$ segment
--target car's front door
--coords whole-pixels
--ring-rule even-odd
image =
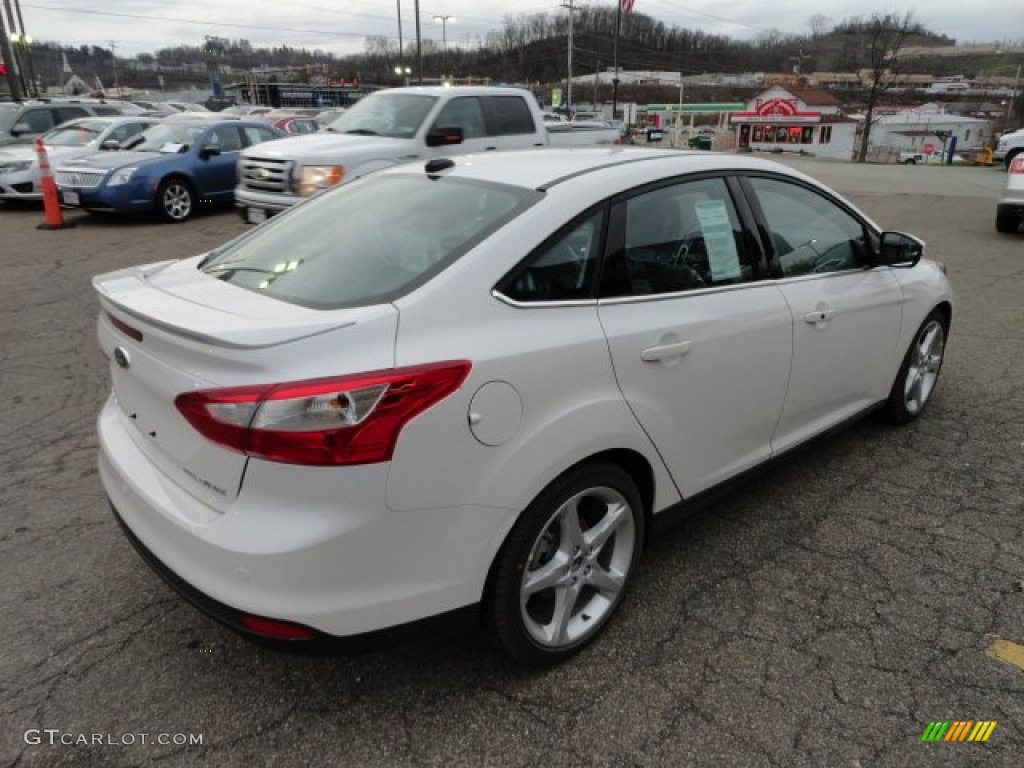
[[[238,127],[233,125],[221,125],[210,129],[200,143],[200,154],[197,160],[195,174],[199,187],[197,191],[201,202],[218,202],[231,200],[236,182],[236,167],[239,153],[243,145],[242,136]],[[219,154],[204,154],[203,149],[217,149]]]
[[[791,357],[792,321],[787,304],[775,283],[762,281],[761,253],[743,228],[724,179],[708,178],[672,184],[634,196],[614,206],[599,301],[599,318],[605,332],[619,387],[639,422],[659,450],[684,498],[703,490],[770,457],[770,440],[784,402]]]
[[[902,313],[903,293],[890,267],[871,267],[874,249],[871,230],[848,210],[818,191],[790,181],[773,178],[751,177],[748,182],[754,208],[760,210],[770,244],[774,274],[793,315],[793,366],[785,405],[773,442],[775,452],[782,451],[854,415],[887,396],[892,383]]]

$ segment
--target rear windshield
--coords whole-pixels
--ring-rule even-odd
[[[254,230],[252,234],[232,243],[202,266],[203,271],[224,281],[298,305],[326,309],[363,306],[391,301],[428,281],[483,239],[541,198],[543,194],[532,189],[461,179],[431,179],[424,175],[387,175],[358,180],[316,197]]]
[[[68,124],[54,129],[43,136],[44,143],[54,146],[84,146],[95,140],[100,134],[110,126],[110,121],[98,121],[93,121]]]

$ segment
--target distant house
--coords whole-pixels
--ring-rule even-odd
[[[735,129],[738,147],[759,151],[803,151],[819,156],[849,160],[852,156],[857,122],[842,115],[839,101],[828,93],[817,89],[788,89],[776,84],[747,103],[746,111],[732,113],[729,120]]]
[[[953,114],[933,107],[907,110],[878,117],[871,126],[869,145],[916,151],[926,147],[936,149],[955,138],[957,149],[979,149],[993,138],[993,120]]]
[[[67,74],[65,78],[59,86],[48,86],[46,96],[79,96],[86,95],[95,90],[81,78],[74,74]]]

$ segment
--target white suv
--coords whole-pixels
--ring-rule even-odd
[[[119,116],[125,112],[120,106],[100,101],[39,101],[0,103],[0,146],[30,143],[38,136],[61,124],[73,119],[94,116]]]

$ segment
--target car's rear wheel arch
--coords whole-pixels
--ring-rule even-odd
[[[654,472],[647,458],[640,453],[630,449],[608,449],[591,455],[568,467],[540,490],[534,498],[541,495],[546,489],[560,481],[564,477],[589,465],[605,464],[609,463],[619,467],[629,475],[639,492],[643,507],[645,530],[651,530],[655,492]],[[484,599],[488,598],[492,590],[497,554],[501,552],[511,532],[511,526],[489,567],[483,593]],[[645,541],[640,541],[640,546],[644,547]]]
[[[604,451],[577,462],[548,483],[517,517],[491,562],[481,602],[480,623],[491,642],[518,662],[532,666],[558,663],[583,649],[598,637],[624,598],[641,558],[651,503],[644,496],[653,497],[653,473],[643,457],[628,451]]]

